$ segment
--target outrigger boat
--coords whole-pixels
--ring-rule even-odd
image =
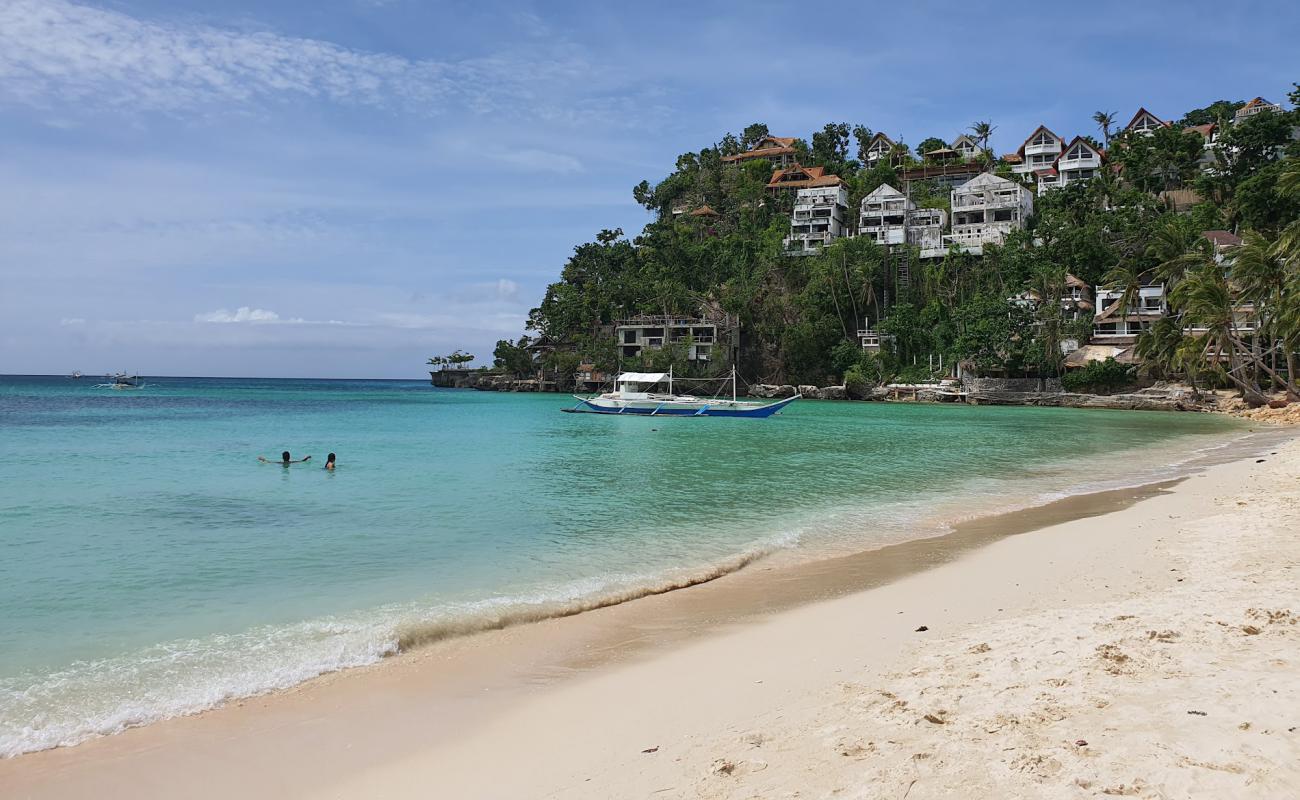
[[[696,416],[764,418],[772,416],[802,396],[797,395],[768,403],[738,400],[736,394],[736,375],[734,367],[730,377],[732,393],[731,399],[675,394],[673,390],[674,377],[671,370],[666,373],[624,372],[616,377],[614,390],[591,397],[573,396],[580,402],[574,407],[563,410],[572,413],[622,414],[656,416]],[[652,392],[652,387],[666,382],[667,392]],[[689,380],[717,380],[713,379],[684,379]]]
[[[120,390],[138,389],[144,387],[144,382],[141,377],[124,373],[118,373],[111,376],[106,376],[110,381],[106,383],[96,384],[95,388],[110,388]]]

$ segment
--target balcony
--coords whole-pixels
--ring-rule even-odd
[[[1056,140],[1050,142],[1041,144],[1029,144],[1025,146],[1025,154],[1026,163],[1031,161],[1030,156],[1045,154],[1057,155],[1062,151],[1063,143]]]

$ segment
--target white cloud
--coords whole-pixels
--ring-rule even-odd
[[[516,282],[508,279],[498,279],[495,285],[497,297],[504,300],[513,300],[518,296],[519,286]]]
[[[200,323],[272,323],[281,321],[280,316],[275,312],[263,309],[254,309],[247,306],[242,306],[233,312],[223,308],[215,311],[195,315],[194,321]],[[284,320],[287,322],[292,321],[301,322],[301,320]]]
[[[227,109],[292,98],[392,109],[431,115],[456,109],[542,118],[573,116],[624,123],[617,105],[588,105],[574,97],[618,83],[634,87],[612,69],[596,69],[578,48],[555,36],[470,59],[443,61],[356,50],[323,40],[288,36],[270,31],[245,31],[191,23],[146,20],[123,13],[55,0],[7,0],[0,4],[0,100],[47,108],[61,106],[176,112],[210,106]],[[515,156],[525,162],[576,169],[576,161],[539,160],[534,152]]]
[[[71,318],[64,318],[60,320],[59,325],[65,327],[84,326],[86,322],[85,318],[76,317]]]

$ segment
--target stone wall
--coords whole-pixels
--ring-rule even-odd
[[[1062,392],[1063,388],[1059,378],[1006,378],[984,377],[966,377],[962,379],[963,389],[971,393],[982,392]]]

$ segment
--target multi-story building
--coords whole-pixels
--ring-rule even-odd
[[[1064,140],[1045,127],[1040,125],[1020,147],[1016,154],[1020,162],[1012,164],[1012,172],[1023,175],[1037,174],[1040,170],[1049,170],[1064,150]]]
[[[691,317],[676,315],[643,315],[619,321],[615,327],[616,341],[622,358],[636,358],[649,349],[659,349],[671,344],[687,345],[687,359],[691,361],[707,361],[715,357],[725,357],[729,355],[726,348],[735,327],[730,317]]]
[[[858,235],[868,237],[878,244],[889,246],[907,243],[928,250],[944,251],[943,232],[947,222],[947,214],[943,209],[919,208],[901,192],[888,184],[883,184],[863,199],[860,207]]]
[[[1122,132],[1127,134],[1150,135],[1158,128],[1167,127],[1170,123],[1164,121],[1152,114],[1144,108],[1140,108],[1128,124],[1123,128]]]
[[[978,157],[981,151],[979,144],[975,139],[968,135],[963,134],[950,144],[950,148],[954,151],[964,160],[970,160]]]
[[[1270,102],[1261,97],[1256,97],[1236,111],[1234,117],[1234,124],[1261,113],[1282,112],[1281,106]]]
[[[775,168],[784,168],[794,165],[797,159],[797,154],[794,147],[795,137],[785,137],[765,136],[754,144],[748,151],[722,157],[723,163],[740,163],[753,160],[764,160],[768,162]]]
[[[1105,160],[1103,152],[1082,137],[1076,136],[1049,169],[1037,171],[1039,193],[1055,188],[1063,187],[1076,182],[1088,179],[1099,173]]]
[[[843,186],[843,180],[835,175],[826,175],[824,167],[806,167],[796,164],[790,167],[774,170],[770,180],[766,187],[767,191],[774,193],[790,190],[799,190],[807,188],[815,188]]]
[[[1203,171],[1213,171],[1218,163],[1215,148],[1218,143],[1219,128],[1215,122],[1202,125],[1192,126],[1184,128],[1184,133],[1195,133],[1203,139],[1203,151],[1197,163]]]
[[[1126,306],[1122,306],[1121,301],[1125,292],[1123,288],[1096,287],[1096,314],[1094,318],[1093,337],[1103,343],[1110,343],[1116,340],[1137,336],[1161,318],[1169,314],[1165,284],[1150,284],[1139,287],[1136,297]]]
[[[848,190],[841,182],[833,185],[800,189],[797,194],[791,219],[790,235],[784,239],[784,248],[788,255],[808,255],[817,253],[832,241],[845,235],[845,220],[848,209]]]
[[[867,145],[865,155],[866,166],[873,166],[882,160],[893,161],[892,155],[896,147],[896,143],[886,135],[882,133],[876,133]]]
[[[1022,229],[1033,212],[1033,195],[1028,189],[1014,182],[989,173],[982,173],[951,192],[952,230],[945,240],[975,254],[982,253],[983,244],[1001,244],[1010,231]]]

